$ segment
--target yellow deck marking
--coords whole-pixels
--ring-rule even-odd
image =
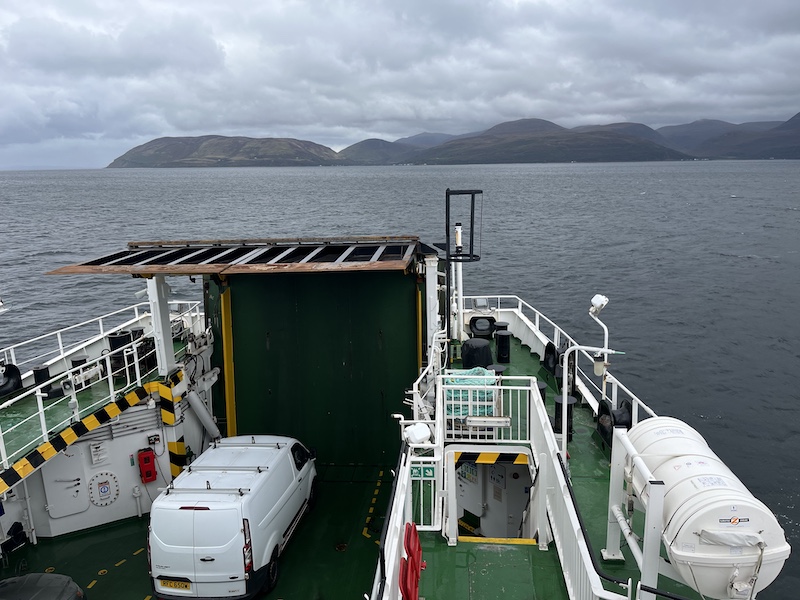
[[[367,538],[371,538],[368,527],[372,519],[372,515],[374,511],[374,506],[370,506],[368,510],[368,515],[365,521],[365,526],[362,531],[362,535]],[[381,480],[378,478],[373,494],[371,501],[372,505],[376,504],[378,495],[380,491]],[[379,478],[383,475],[382,469],[379,473]]]
[[[475,543],[504,544],[509,545],[536,545],[537,543],[536,539],[523,538],[497,538],[466,536],[458,536],[458,542]]]
[[[116,563],[115,564],[116,567],[118,567],[126,562],[127,559],[122,559],[122,560]]]
[[[87,589],[91,589],[97,582],[97,580],[92,580],[87,586],[86,585]]]
[[[461,519],[458,520],[458,525],[463,528],[472,533],[474,533],[476,528],[472,526]]]
[[[133,555],[137,555],[144,551],[145,549],[143,548],[141,548],[133,552]]]

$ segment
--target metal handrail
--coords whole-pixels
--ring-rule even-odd
[[[515,295],[480,295],[476,296],[465,296],[465,300],[487,299],[491,310],[499,311],[515,311],[523,316],[526,311],[533,315],[532,324],[536,331],[542,334],[558,348],[578,345],[576,340],[570,336],[557,324],[531,305]],[[632,405],[633,413],[633,423],[638,422],[638,410],[640,409],[651,416],[658,416],[646,403],[616,379],[611,372],[607,371],[608,380],[612,385],[612,395],[614,390],[623,392]],[[593,365],[593,357],[587,351],[579,351],[576,363],[576,370],[580,376],[580,380],[590,388],[602,395],[602,390],[589,375],[592,369],[583,369],[578,361],[582,360]],[[542,330],[542,323],[548,324],[548,329],[552,328],[552,333]],[[502,306],[504,301],[512,306]]]
[[[48,441],[49,436],[115,399],[118,395],[142,384],[151,377],[155,369],[145,372],[141,368],[141,362],[146,356],[140,355],[139,340],[134,340],[114,351],[125,358],[120,372],[113,373],[111,355],[107,353],[88,360],[83,364],[67,368],[69,357],[102,342],[104,336],[142,321],[148,314],[138,310],[142,303],[78,325],[35,338],[41,340],[54,337],[61,341],[57,334],[87,324],[100,323],[100,330],[104,329],[102,323],[104,318],[133,310],[137,317],[68,347],[62,346],[61,353],[48,364],[58,364],[62,369],[48,379],[21,393],[15,395],[0,406],[0,412],[16,405],[22,407],[24,413],[11,425],[4,429],[0,423],[0,463],[4,470],[40,443]],[[66,379],[73,383],[79,380],[82,373],[94,368],[105,373],[95,381],[85,383],[80,390],[73,389],[45,405],[44,400],[48,398],[47,390]],[[194,330],[200,325],[201,312],[199,303],[172,302],[181,305],[189,305],[188,309],[177,315],[175,319],[189,319],[189,329]],[[107,392],[94,394],[88,403],[78,404],[78,393],[98,385],[107,387]],[[54,421],[47,418],[66,406],[65,416]],[[4,349],[13,351],[31,341]],[[115,383],[115,375],[125,375],[121,381]],[[176,349],[176,356],[185,351],[185,347]],[[22,438],[17,440],[13,437],[27,431]],[[31,424],[34,419],[39,421],[38,427]],[[30,370],[22,378],[30,378]],[[147,330],[144,337],[152,331]]]

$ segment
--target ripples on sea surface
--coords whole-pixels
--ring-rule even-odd
[[[345,168],[289,168],[0,172],[0,295],[13,310],[0,318],[0,347],[131,304],[144,282],[120,276],[45,276],[46,271],[122,249],[129,240],[153,240],[408,234],[430,243],[444,241],[444,189],[484,189],[480,262],[464,266],[467,293],[516,293],[570,331],[582,344],[602,344],[602,331],[587,315],[590,297],[599,292],[611,298],[602,316],[610,330],[610,346],[628,353],[613,360],[612,372],[659,413],[675,416],[696,427],[747,486],[775,512],[796,551],[778,580],[758,598],[792,598],[800,585],[800,489],[796,459],[800,452],[800,394],[795,375],[800,373],[800,163],[788,161],[716,162]],[[199,293],[184,279],[172,278],[170,284],[183,293]]]

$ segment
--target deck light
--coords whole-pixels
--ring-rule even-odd
[[[595,315],[599,314],[602,309],[606,306],[609,300],[608,298],[600,294],[596,294],[591,301],[592,306],[590,310]]]
[[[598,352],[594,354],[594,374],[599,377],[603,376],[605,369],[605,358],[602,353]]]

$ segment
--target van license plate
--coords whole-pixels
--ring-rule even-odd
[[[191,583],[184,581],[178,581],[163,579],[159,580],[162,587],[174,589],[187,590],[191,590]]]

